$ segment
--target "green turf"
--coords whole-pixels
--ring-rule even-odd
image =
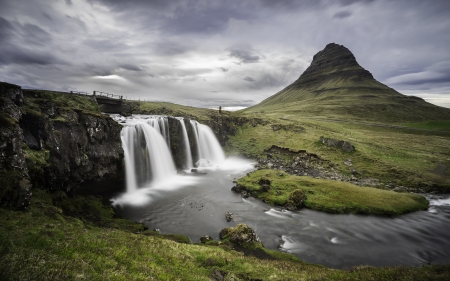
[[[280,171],[268,170],[258,170],[238,180],[238,184],[245,187],[250,190],[252,195],[272,205],[285,206],[290,194],[300,188],[306,195],[305,206],[312,209],[317,210],[334,213],[354,213],[384,215],[399,215],[409,212],[428,209],[428,202],[423,196],[406,193],[399,193],[368,187],[360,187],[347,182],[342,182],[329,180],[317,179],[301,176],[292,176]],[[266,192],[262,192],[258,183],[262,177],[271,181],[270,189]]]

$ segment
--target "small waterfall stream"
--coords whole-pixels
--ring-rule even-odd
[[[208,126],[201,124],[196,121],[191,120],[191,124],[194,130],[196,137],[199,156],[199,161],[195,164],[199,167],[206,167],[219,164],[225,160],[225,156],[222,149],[217,141],[213,132]]]
[[[187,169],[191,169],[193,166],[192,154],[190,148],[190,144],[186,128],[183,118],[177,118],[180,122],[180,124],[182,128],[182,141],[184,146],[185,156],[185,166]]]

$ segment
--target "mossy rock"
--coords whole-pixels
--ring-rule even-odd
[[[225,228],[221,230],[220,234],[220,238],[231,242],[238,245],[252,244],[255,243],[261,245],[260,239],[259,238],[254,231],[254,230],[245,224],[239,224],[235,227]]]
[[[306,199],[307,198],[305,192],[301,189],[296,189],[290,194],[287,200],[285,205],[286,209],[290,210],[294,210],[299,209],[303,206]]]

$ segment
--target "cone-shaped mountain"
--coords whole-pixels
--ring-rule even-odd
[[[411,122],[431,120],[450,120],[450,109],[433,105],[417,97],[403,95],[374,79],[371,73],[359,65],[351,51],[345,47],[334,43],[330,43],[315,55],[311,64],[297,80],[276,94],[256,105],[245,110],[245,112],[254,112],[300,114],[315,117],[330,117],[342,119],[354,119],[387,122]]]

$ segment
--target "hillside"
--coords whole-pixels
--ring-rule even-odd
[[[429,103],[418,97],[404,95],[374,79],[371,73],[360,66],[349,49],[341,45],[331,43],[315,55],[311,64],[297,80],[279,92],[258,104],[243,111],[245,113],[261,113],[272,114],[277,113],[307,116],[318,118],[332,118],[350,120],[360,120],[387,123],[397,123],[420,122],[431,120],[450,120],[450,109],[437,106]]]

